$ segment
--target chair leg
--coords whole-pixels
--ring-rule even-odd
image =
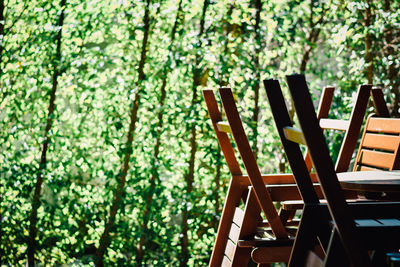
[[[315,215],[315,210],[312,209],[315,207],[310,207],[305,204],[303,211],[301,219],[294,244],[292,252],[290,257],[289,264],[290,267],[303,266],[305,264],[307,257],[309,251],[314,249],[316,242],[317,235],[314,227],[314,223],[317,218]]]
[[[285,225],[286,225],[288,221],[292,219],[294,216],[296,211],[294,210],[285,210],[281,208],[279,211],[279,216],[284,226]]]
[[[335,228],[332,232],[330,241],[328,246],[327,253],[324,263],[324,266],[327,267],[344,266],[342,267],[350,266],[350,262],[349,262],[347,254],[345,251],[341,241],[338,233],[336,229]]]
[[[228,239],[229,232],[231,227],[233,218],[237,204],[240,202],[244,189],[238,180],[232,178],[227,194],[224,207],[220,221],[213,251],[211,257],[209,266],[214,267],[221,266],[224,256],[226,246]]]
[[[253,236],[258,225],[262,220],[260,214],[261,210],[256,198],[255,193],[252,188],[248,193],[242,222],[241,222],[239,235],[237,240],[233,240],[237,244],[238,240],[249,238],[253,238]],[[242,266],[247,266],[251,256],[251,248],[242,248],[237,245],[232,259],[232,267],[235,266],[241,267]]]
[[[371,253],[371,257],[372,265],[375,267],[380,267],[389,266],[386,263],[386,252],[385,252],[381,250],[375,250]]]

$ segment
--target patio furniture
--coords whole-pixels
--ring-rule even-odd
[[[298,221],[292,219],[296,211],[302,208],[302,202],[293,178],[293,174],[277,174],[261,175],[253,153],[251,149],[240,118],[232,92],[229,88],[220,88],[220,94],[227,120],[223,122],[221,113],[212,90],[204,90],[203,93],[216,135],[232,176],[219,226],[214,248],[210,262],[210,266],[217,266],[224,265],[241,266],[249,261],[251,254],[254,261],[258,263],[288,262],[292,242],[290,238],[296,230],[284,227],[297,226]],[[354,107],[349,121],[327,119],[333,96],[334,88],[328,87],[324,89],[321,99],[319,113],[321,121],[327,129],[337,129],[345,131],[344,143],[348,144],[340,153],[338,163],[343,169],[347,169],[355,146],[362,122],[365,112],[370,93],[370,86],[360,86]],[[228,134],[230,134],[237,146],[248,175],[242,173]],[[278,214],[272,201],[283,202]],[[260,235],[260,226],[270,227]],[[268,222],[263,221],[260,215],[262,209]],[[245,210],[238,208],[242,198]],[[309,167],[311,170],[311,162],[308,156]],[[261,236],[266,234],[269,238],[261,238]],[[253,186],[253,190],[248,186]]]
[[[400,202],[361,202],[347,203],[340,181],[342,174],[337,175],[315,112],[305,79],[303,75],[286,76],[302,131],[294,128],[289,116],[278,81],[274,80],[265,81],[265,86],[277,128],[300,192],[304,201],[304,209],[290,260],[290,266],[374,266],[367,251],[375,249],[395,250],[400,248],[400,220],[398,220],[398,214],[400,210]],[[304,144],[308,147],[317,176],[327,204],[320,203],[301,151],[298,143]],[[363,180],[367,183],[381,178],[386,175],[396,175],[396,173],[386,173],[382,171],[371,177],[369,172],[361,172],[345,173],[343,180],[355,180],[359,183]],[[326,251],[326,259],[322,259],[313,251],[319,242]],[[400,174],[396,177],[400,180]]]
[[[216,239],[209,266],[246,266],[250,258],[253,248],[260,247],[260,251],[252,252],[263,256],[258,262],[287,262],[293,242],[293,234],[283,224],[273,203],[272,194],[275,198],[292,199],[300,199],[296,188],[293,184],[293,176],[284,174],[279,175],[261,175],[260,171],[244,130],[231,90],[227,88],[220,88],[220,94],[228,121],[224,122],[213,92],[212,90],[204,90],[203,93],[216,135],[232,176],[219,225]],[[269,222],[266,225],[269,231],[262,233],[270,238],[256,238],[257,229],[263,222],[260,214],[261,210]],[[243,174],[240,167],[230,140],[228,133],[231,133],[248,175]],[[243,201],[244,209],[239,208],[240,201]],[[284,184],[291,183],[291,187]],[[257,255],[253,259],[257,262]],[[272,183],[271,189],[267,186]],[[262,242],[262,247],[258,246]]]

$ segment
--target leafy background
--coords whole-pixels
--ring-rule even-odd
[[[263,171],[267,173],[288,171],[263,90],[260,86],[262,79],[275,77],[284,82],[284,75],[296,72],[305,73],[316,100],[324,86],[335,85],[338,89],[334,99],[332,117],[345,117],[349,115],[352,98],[359,84],[368,83],[383,87],[392,116],[399,115],[399,73],[400,3],[396,1],[288,0],[193,1],[185,0],[88,0],[84,1],[0,0],[0,147],[0,212],[1,220],[0,265],[12,266],[35,262],[41,265],[63,265],[203,266],[207,264],[212,248],[229,176],[212,130],[201,94],[202,88],[230,87],[234,90],[249,137]],[[337,150],[337,142],[331,142],[333,153]]]

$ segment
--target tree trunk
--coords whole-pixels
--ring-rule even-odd
[[[321,30],[322,25],[325,23],[325,13],[327,9],[326,7],[323,7],[320,16],[317,21],[314,21],[314,8],[315,0],[310,0],[310,5],[309,28],[310,30],[307,35],[307,40],[305,44],[301,62],[300,67],[299,69],[300,73],[305,73],[308,62],[310,58],[312,52],[315,47],[315,46],[318,41]]]
[[[99,246],[96,252],[95,262],[96,266],[104,266],[103,259],[106,251],[111,241],[110,238],[110,232],[114,225],[116,216],[121,203],[129,167],[130,157],[132,153],[132,147],[136,125],[141,96],[143,91],[143,87],[142,83],[145,78],[144,67],[145,65],[150,25],[150,18],[149,16],[151,0],[146,1],[144,20],[144,34],[142,44],[141,55],[138,70],[138,81],[136,84],[138,90],[131,105],[130,114],[130,123],[124,150],[124,158],[119,175],[117,177],[117,187],[113,195],[113,199],[108,218],[105,224],[105,227],[99,242]]]
[[[253,56],[254,67],[253,72],[255,73],[254,80],[249,82],[252,84],[254,95],[254,106],[252,118],[253,126],[252,124],[253,135],[252,137],[253,141],[252,146],[253,144],[253,152],[256,159],[258,154],[258,124],[259,110],[260,78],[261,80],[259,61],[259,56],[261,51],[262,41],[261,43],[260,22],[260,18],[262,7],[261,0],[255,0],[254,4],[256,9],[256,18],[254,28],[256,47]]]
[[[301,61],[299,69],[299,72],[304,74],[306,71],[307,65],[311,56],[312,52],[315,47],[317,42],[318,42],[322,26],[326,23],[325,16],[326,11],[329,7],[323,6],[319,18],[315,21],[314,15],[315,17],[314,8],[315,0],[310,0],[309,28],[309,32],[307,34],[307,38],[305,44],[303,48],[303,52]],[[286,167],[286,163],[285,156],[282,155],[282,159],[279,164],[279,171],[284,174]],[[290,97],[290,102],[291,104],[288,111],[289,111],[290,118],[293,122],[293,120],[295,113],[293,100]]]
[[[183,204],[182,219],[182,228],[181,249],[181,253],[179,261],[181,267],[187,266],[188,259],[189,259],[188,222],[187,222],[189,215],[188,207],[187,202],[191,200],[191,194],[193,190],[194,173],[195,165],[195,158],[197,150],[197,138],[196,123],[190,122],[189,121],[190,133],[190,156],[188,162],[188,168],[187,172],[184,177],[186,184],[186,199]],[[196,52],[196,55],[194,64],[192,67],[193,75],[192,92],[191,107],[194,108],[198,105],[198,98],[197,89],[201,82],[201,77],[203,73],[202,69],[199,67],[201,59],[200,53]],[[198,49],[200,49],[202,45],[202,38],[205,31],[204,27],[205,23],[205,17],[208,5],[209,5],[209,0],[204,0],[202,13],[200,21],[200,28],[197,39],[198,39],[196,47]],[[195,122],[198,120],[194,119]]]
[[[0,21],[2,21],[2,23],[0,23],[0,36],[1,40],[0,45],[0,89],[2,92],[2,98],[0,102],[0,105],[6,97],[7,95],[7,91],[3,86],[2,78],[3,74],[3,68],[2,64],[4,45],[5,33],[4,29],[6,21],[5,22],[4,11],[4,0],[0,0]],[[0,235],[1,233],[1,228],[0,230]]]
[[[387,58],[393,57],[389,64],[387,72],[387,77],[389,81],[388,87],[389,87],[391,95],[393,95],[391,102],[391,110],[390,112],[392,117],[399,117],[400,88],[400,79],[399,75],[400,69],[395,65],[396,52],[394,48],[395,45],[393,35],[393,26],[391,23],[387,24],[384,32],[385,42],[385,46],[386,48],[384,52]],[[392,12],[391,7],[391,0],[384,0],[384,11],[390,13]]]
[[[157,117],[156,136],[156,140],[151,160],[151,164],[152,168],[149,183],[150,181],[150,188],[149,193],[146,198],[146,202],[145,207],[143,213],[143,221],[140,226],[141,232],[140,230],[141,235],[139,241],[136,253],[136,266],[142,266],[142,263],[144,255],[144,247],[147,241],[146,238],[146,233],[148,229],[149,214],[153,200],[156,188],[160,182],[158,168],[159,155],[161,144],[161,140],[162,130],[164,126],[164,120],[163,122],[164,112],[164,107],[167,94],[166,90],[167,80],[169,72],[168,70],[171,63],[170,60],[167,60],[163,73],[160,91],[160,101],[159,99],[160,108]],[[182,11],[182,0],[180,0],[173,27],[171,33],[171,38],[168,51],[168,54],[172,53],[174,49],[174,45],[176,33],[179,23],[179,19],[181,15]]]
[[[220,196],[219,192],[220,192],[222,186],[221,181],[221,169],[223,164],[222,153],[220,146],[218,144],[217,151],[217,155],[215,159],[215,167],[216,169],[214,181],[215,181],[215,187],[213,187],[213,192],[215,204],[214,208],[216,214],[220,214],[222,210],[220,204]],[[225,36],[226,38],[223,49],[223,53],[220,64],[221,64],[220,72],[218,76],[219,78],[219,86],[221,87],[230,85],[228,79],[230,74],[225,72],[224,71],[228,65],[226,58],[230,55],[228,47],[229,43],[229,39],[228,37],[231,32],[233,27],[227,19],[225,26],[226,27]],[[232,14],[235,5],[232,1],[229,5],[226,18],[228,19]],[[219,221],[215,215],[211,223],[212,227],[217,230]]]
[[[44,138],[38,172],[37,175],[34,193],[32,201],[32,208],[29,219],[30,224],[29,227],[29,235],[27,245],[28,266],[34,266],[35,261],[34,256],[36,248],[36,241],[37,229],[36,225],[37,221],[37,212],[40,205],[40,197],[43,180],[43,174],[46,168],[47,161],[46,156],[50,139],[49,133],[52,126],[55,107],[55,100],[58,83],[58,78],[61,74],[60,69],[61,55],[62,27],[64,23],[64,19],[66,0],[61,0],[60,8],[62,9],[58,21],[57,26],[59,30],[55,40],[56,42],[56,50],[55,59],[53,62],[52,86],[48,110],[47,121],[44,134]]]
[[[0,34],[2,42],[1,40],[0,44],[0,78],[2,75],[3,70],[1,65],[2,63],[2,55],[4,47],[3,45],[4,41],[4,28],[5,24],[4,11],[4,0],[0,0],[0,22],[1,20],[0,27]]]
[[[225,27],[226,27],[225,36],[225,38],[223,50],[223,54],[220,58],[221,60],[220,64],[222,65],[220,69],[220,71],[218,75],[219,79],[219,86],[221,87],[230,85],[229,84],[229,74],[224,71],[226,66],[228,65],[226,59],[224,58],[230,55],[230,54],[228,50],[229,40],[229,34],[230,34],[232,30],[232,26],[228,20],[229,17],[232,16],[233,10],[235,6],[233,2],[229,4],[229,7],[226,15],[227,19]]]
[[[1,79],[2,75],[2,65],[1,67],[2,61],[2,57],[4,34],[4,26],[5,22],[4,15],[4,0],[0,0],[0,21],[3,21],[3,23],[0,23],[0,37],[2,40],[0,44],[0,87],[2,92],[4,90],[2,99],[4,99],[5,95],[5,91],[3,87],[3,84]],[[1,228],[0,226],[0,236],[3,236],[2,226]],[[0,253],[1,255],[3,251],[0,248]],[[1,104],[2,100],[0,103]],[[0,259],[1,261],[1,256]]]
[[[373,82],[373,66],[372,45],[372,36],[369,29],[372,24],[372,19],[373,21],[371,8],[372,2],[371,0],[366,0],[367,6],[365,10],[365,28],[368,28],[365,32],[365,51],[366,75],[368,83],[368,84],[372,84]]]

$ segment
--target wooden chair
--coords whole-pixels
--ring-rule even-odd
[[[216,100],[212,90],[204,90],[203,93],[216,135],[232,176],[219,225],[216,239],[209,266],[246,266],[250,259],[251,254],[253,254],[253,260],[258,263],[287,262],[289,257],[293,241],[293,234],[283,224],[273,203],[273,199],[277,200],[288,199],[300,199],[297,189],[293,184],[293,176],[284,174],[272,175],[261,175],[246,135],[230,88],[221,88],[219,91],[228,122],[224,122]],[[242,172],[228,133],[233,137],[248,175]],[[260,225],[268,226],[269,230],[266,234],[269,238],[260,239],[254,238]],[[264,223],[260,214],[261,210],[267,219],[267,223]],[[238,207],[242,200],[244,209]]]
[[[353,171],[362,171],[385,170],[391,171],[400,169],[400,161],[399,140],[400,130],[399,119],[375,117],[374,114],[368,117],[358,151]]]
[[[296,181],[304,201],[304,209],[290,260],[290,266],[373,266],[369,257],[368,250],[375,248],[396,249],[400,248],[400,221],[396,218],[400,209],[400,203],[379,202],[347,203],[332,161],[329,155],[329,151],[317,119],[305,79],[303,75],[293,75],[287,77],[288,83],[302,131],[295,129],[289,117],[279,84],[275,79],[264,82],[276,125]],[[328,206],[320,203],[305,162],[302,155],[298,142],[306,144],[309,150],[317,176]],[[327,251],[324,262],[312,252],[318,240]],[[329,231],[332,225],[334,231]],[[358,176],[361,172],[355,172]]]

